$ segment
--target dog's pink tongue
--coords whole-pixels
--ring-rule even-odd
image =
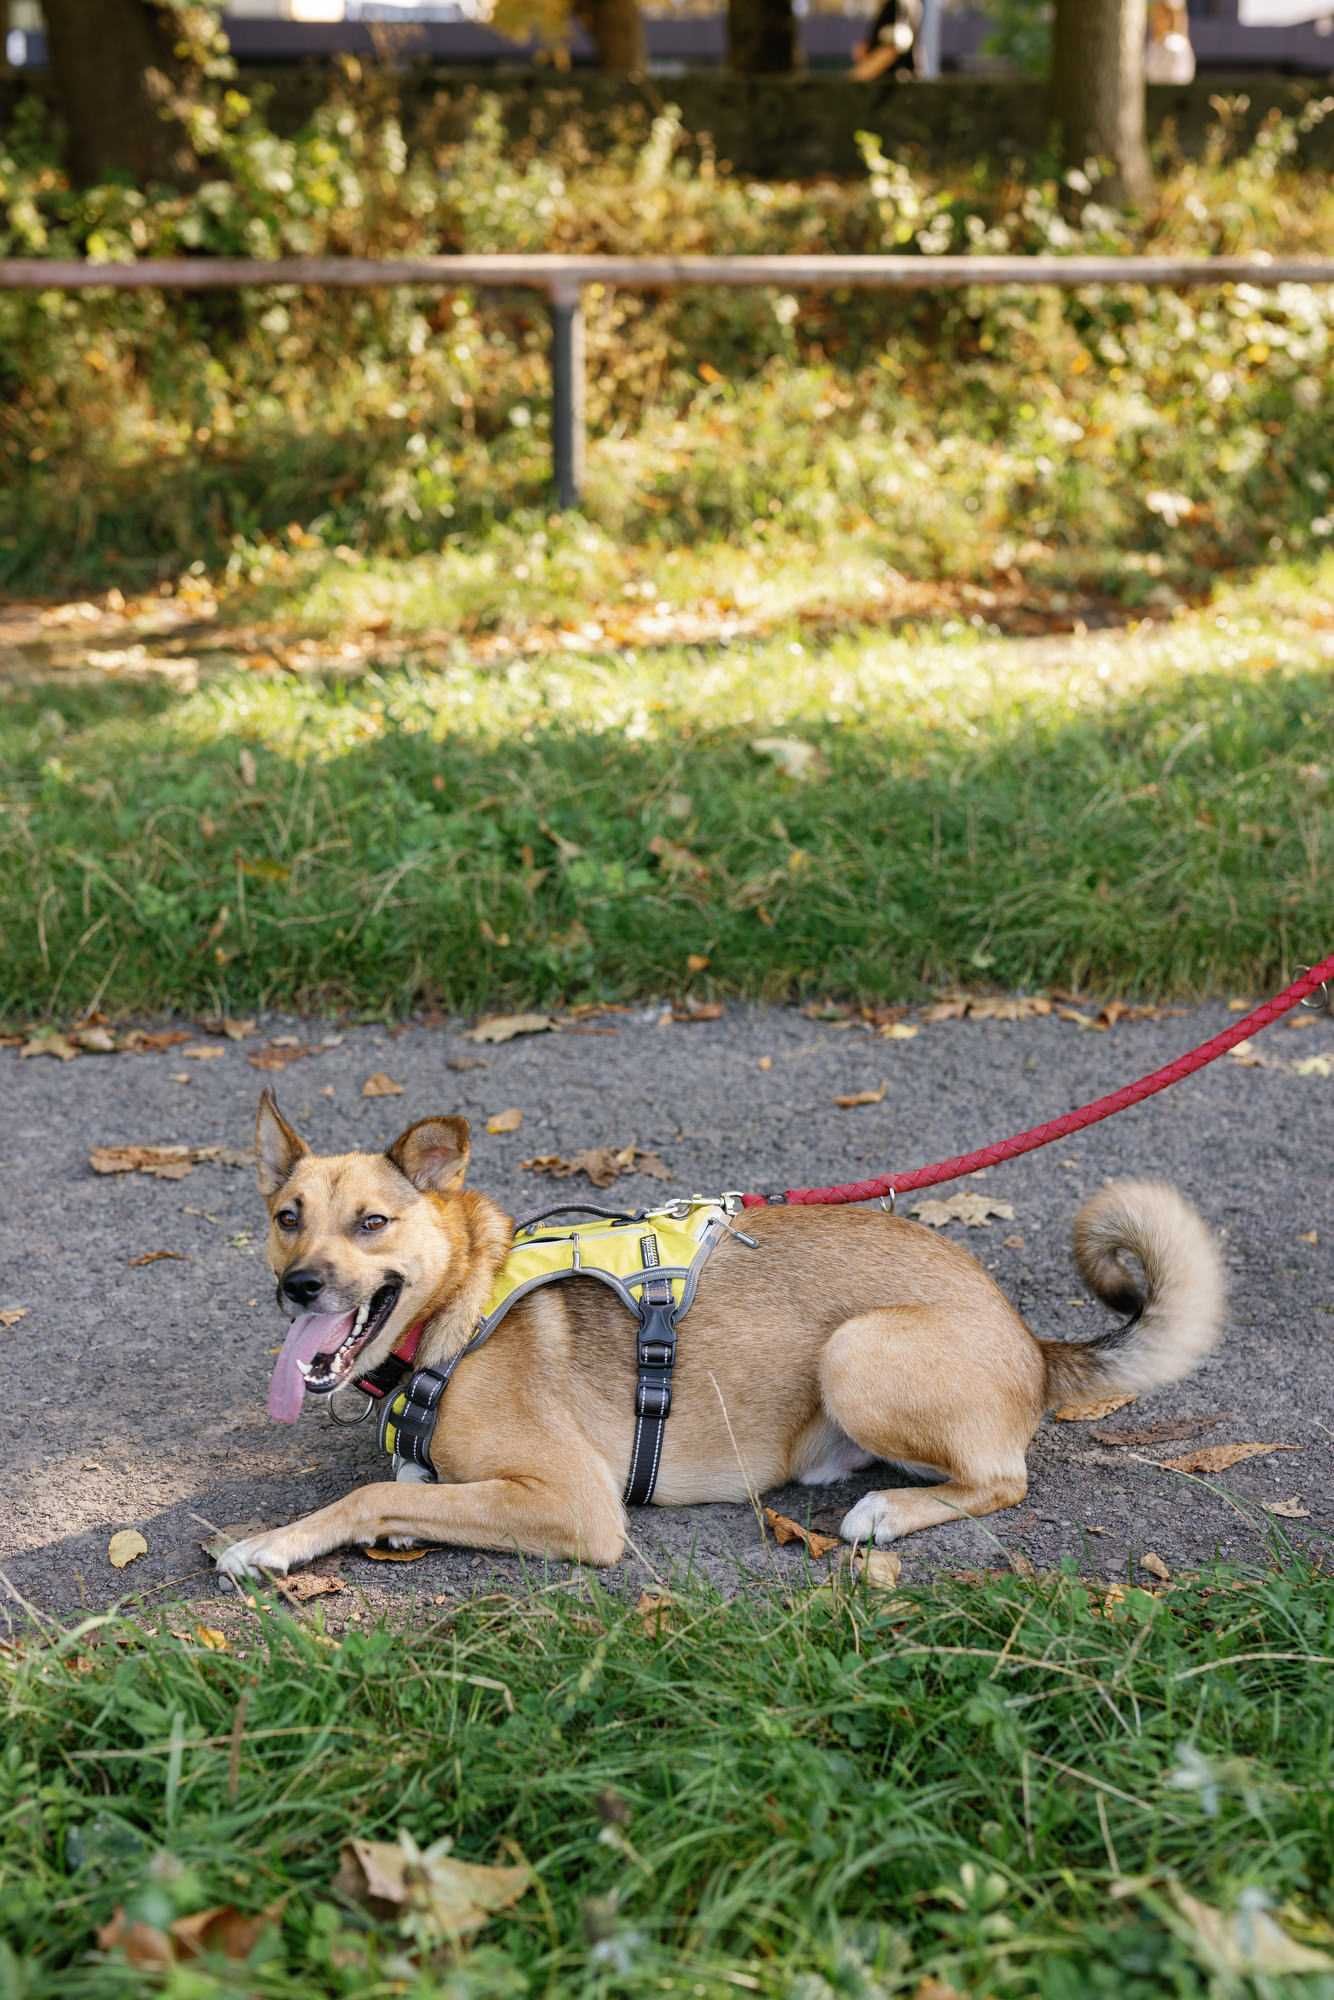
[[[285,1423],[295,1422],[300,1416],[304,1394],[304,1382],[298,1363],[313,1361],[318,1354],[334,1352],[351,1329],[355,1316],[351,1312],[342,1315],[310,1314],[300,1316],[292,1322],[272,1373],[268,1396],[268,1411],[272,1420]]]

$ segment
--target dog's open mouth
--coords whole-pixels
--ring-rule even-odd
[[[304,1393],[328,1394],[350,1380],[359,1356],[389,1321],[402,1291],[402,1280],[395,1277],[385,1280],[357,1310],[340,1314],[304,1314],[292,1322],[272,1374],[268,1404],[270,1417],[279,1422],[293,1422],[299,1416]]]

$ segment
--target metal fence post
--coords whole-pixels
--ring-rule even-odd
[[[557,506],[574,510],[581,504],[585,465],[585,332],[580,285],[554,285],[550,291],[553,467]]]

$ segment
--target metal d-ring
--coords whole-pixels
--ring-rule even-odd
[[[891,1215],[895,1214],[896,1196],[896,1190],[891,1188],[887,1194],[880,1197],[878,1205],[883,1212]]]
[[[1309,1011],[1329,1013],[1334,1012],[1331,1000],[1328,981],[1323,979],[1314,993],[1304,996],[1298,1003],[1300,1007]],[[1312,968],[1308,966],[1298,966],[1298,972],[1309,972]]]
[[[365,1420],[370,1413],[376,1400],[369,1392],[357,1389],[353,1384],[345,1384],[332,1392],[329,1398],[328,1409],[332,1421],[340,1426],[347,1427],[353,1426]],[[363,1400],[363,1407],[354,1415],[340,1415],[336,1398],[349,1393],[360,1395]]]

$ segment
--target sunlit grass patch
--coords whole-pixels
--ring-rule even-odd
[[[222,672],[182,696],[154,683],[63,686],[58,675],[11,697],[0,843],[0,996],[11,1019],[73,1011],[96,997],[113,1009],[327,1005],[374,1009],[644,997],[682,989],[692,955],[710,960],[698,990],[776,998],[831,989],[870,998],[908,998],[938,983],[1093,986],[1168,995],[1264,984],[1331,928],[1327,737],[1330,667],[1315,575],[1274,604],[1246,599],[1138,628],[1013,641],[956,620],[899,630],[816,621],[686,643],[620,645],[596,618],[482,661],[446,638],[412,652],[412,618],[432,627],[457,586],[412,566],[406,579],[378,569],[367,586],[402,592],[396,664],[335,678],[272,669]],[[351,602],[336,562],[292,586],[315,619],[345,620]],[[753,745],[777,734],[810,746],[800,776]]]

